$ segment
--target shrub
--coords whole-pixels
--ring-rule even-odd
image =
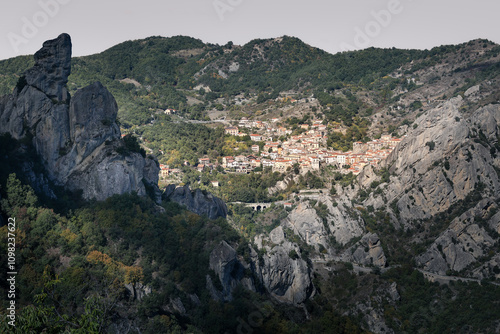
[[[432,151],[435,147],[435,143],[433,141],[429,141],[428,143],[427,141],[425,145],[429,147],[429,151]]]
[[[128,155],[132,152],[140,153],[143,157],[146,157],[146,151],[142,148],[141,148],[139,142],[138,144],[137,138],[130,134],[127,134],[124,138],[123,136],[123,141],[125,145],[125,147],[120,147],[116,150],[119,154]]]

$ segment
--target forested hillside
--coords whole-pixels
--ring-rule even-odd
[[[35,64],[31,55],[0,61],[0,94],[0,117],[5,134],[0,132],[0,262],[16,274],[0,269],[1,315],[6,318],[15,298],[15,329],[3,320],[0,331],[20,333],[495,333],[500,332],[500,46],[483,39],[425,50],[369,49],[332,55],[290,36],[253,40],[244,45],[212,45],[190,37],[178,36],[169,38],[155,37],[121,43],[96,55],[71,58],[71,76],[59,82],[72,96],[54,96],[25,71]],[[117,191],[99,202],[89,194],[102,194],[95,180],[110,174],[108,187]],[[74,180],[89,180],[81,187],[69,187]],[[124,179],[136,188],[121,186]],[[58,178],[62,169],[72,172]]]

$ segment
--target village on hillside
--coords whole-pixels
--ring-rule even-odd
[[[298,124],[304,132],[298,135],[292,135],[292,130],[283,126],[277,126],[279,120],[275,118],[270,121],[254,121],[242,118],[237,125],[225,127],[225,134],[237,137],[249,136],[253,144],[251,148],[252,154],[246,155],[225,156],[220,159],[212,161],[209,157],[200,158],[195,168],[200,172],[207,170],[213,170],[219,166],[229,173],[248,173],[256,169],[270,167],[273,172],[283,173],[293,167],[298,167],[301,173],[318,170],[325,165],[333,165],[343,174],[353,173],[355,175],[359,174],[365,165],[378,165],[380,161],[387,157],[401,140],[386,134],[377,139],[366,142],[354,142],[352,151],[345,152],[332,150],[327,148],[327,126],[320,121],[315,121],[310,124]],[[181,169],[171,168],[167,165],[160,164],[160,177],[164,178],[171,174],[179,173]],[[243,129],[249,129],[252,133],[242,132]],[[282,141],[277,138],[288,138]]]

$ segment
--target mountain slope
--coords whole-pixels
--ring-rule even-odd
[[[207,44],[189,37],[178,36],[169,38],[155,37],[121,43],[99,54],[74,59],[68,86],[70,92],[99,80],[108,87],[119,103],[119,113],[124,125],[138,125],[147,123],[157,109],[173,108],[190,117],[205,117],[203,111],[212,109],[219,102],[223,102],[228,108],[231,104],[228,99],[241,94],[260,97],[260,102],[277,97],[280,93],[292,90],[298,93],[330,91],[343,88],[348,83],[367,88],[373,81],[383,77],[409,62],[425,59],[428,64],[445,54],[456,52],[462,47],[442,47],[427,51],[387,49],[370,49],[333,55],[308,45],[296,38],[285,36],[273,39],[253,40],[243,46],[228,44],[223,46]],[[16,76],[29,67],[19,58],[0,62],[0,70],[5,75],[0,86],[2,91],[10,92]],[[200,84],[208,87],[210,93],[205,96],[189,91]],[[187,96],[196,96],[203,104],[193,105],[188,103]],[[227,100],[215,102],[218,97],[223,97]]]
[[[286,35],[281,38],[252,41],[245,45],[206,45],[190,37],[156,38],[125,42],[98,55],[74,59],[70,78],[50,77],[46,83],[34,76],[18,81],[13,95],[3,98],[2,108],[16,100],[16,113],[26,120],[4,116],[1,128],[19,136],[1,136],[0,153],[4,161],[0,167],[1,221],[16,217],[18,226],[18,323],[21,331],[124,331],[216,333],[250,331],[267,333],[360,332],[390,333],[499,332],[500,234],[500,47],[483,39],[427,51],[376,49],[331,55]],[[108,186],[86,176],[88,170],[97,177],[116,174],[113,168],[87,168],[95,157],[131,168],[141,161],[139,144],[129,136],[121,140],[115,117],[118,113],[125,128],[134,127],[152,149],[166,151],[164,159],[181,166],[186,159],[194,166],[204,154],[215,160],[224,151],[224,128],[210,129],[202,124],[180,124],[181,116],[198,115],[202,117],[217,108],[225,115],[258,119],[279,118],[283,125],[297,125],[311,120],[328,122],[329,144],[341,147],[388,133],[402,137],[400,143],[379,167],[366,166],[359,176],[341,173],[332,165],[305,174],[293,168],[281,175],[266,170],[227,178],[219,189],[209,187],[216,171],[199,173],[185,166],[183,181],[196,188],[168,186],[160,204],[134,193],[110,196],[106,201],[74,201],[79,196],[54,188],[58,198],[46,199],[50,185],[43,175],[44,168],[52,166],[52,173],[75,172],[67,177],[88,193],[101,193],[95,186]],[[228,203],[228,208],[205,190],[219,192],[225,186],[248,201],[274,201],[258,212],[246,203]],[[25,59],[19,58],[0,63],[6,84],[15,78]],[[80,88],[98,78],[118,97],[119,111],[110,93],[100,83]],[[154,181],[159,170],[141,166],[137,169]],[[142,178],[134,172],[120,173],[117,180]],[[0,257],[7,262],[7,241],[2,237]],[[0,288],[8,292],[6,272],[1,272]],[[54,159],[41,162],[37,154],[48,151]],[[177,115],[163,115],[165,107],[179,108]],[[77,90],[69,101],[64,82],[67,78],[69,91]],[[60,137],[46,136],[49,124]],[[175,203],[181,203],[201,215],[193,214]],[[150,194],[151,188],[138,189],[139,194]],[[18,179],[27,179],[36,192]],[[35,136],[23,138],[29,129]],[[286,97],[298,98],[293,105]],[[211,200],[216,206],[203,208]],[[5,292],[1,303],[8,305]],[[56,116],[69,118],[62,123]]]

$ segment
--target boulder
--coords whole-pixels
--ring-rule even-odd
[[[341,260],[345,262],[352,262],[364,266],[371,266],[384,267],[388,264],[382,247],[381,242],[377,234],[373,233],[366,233],[357,243],[346,250],[341,256]]]

